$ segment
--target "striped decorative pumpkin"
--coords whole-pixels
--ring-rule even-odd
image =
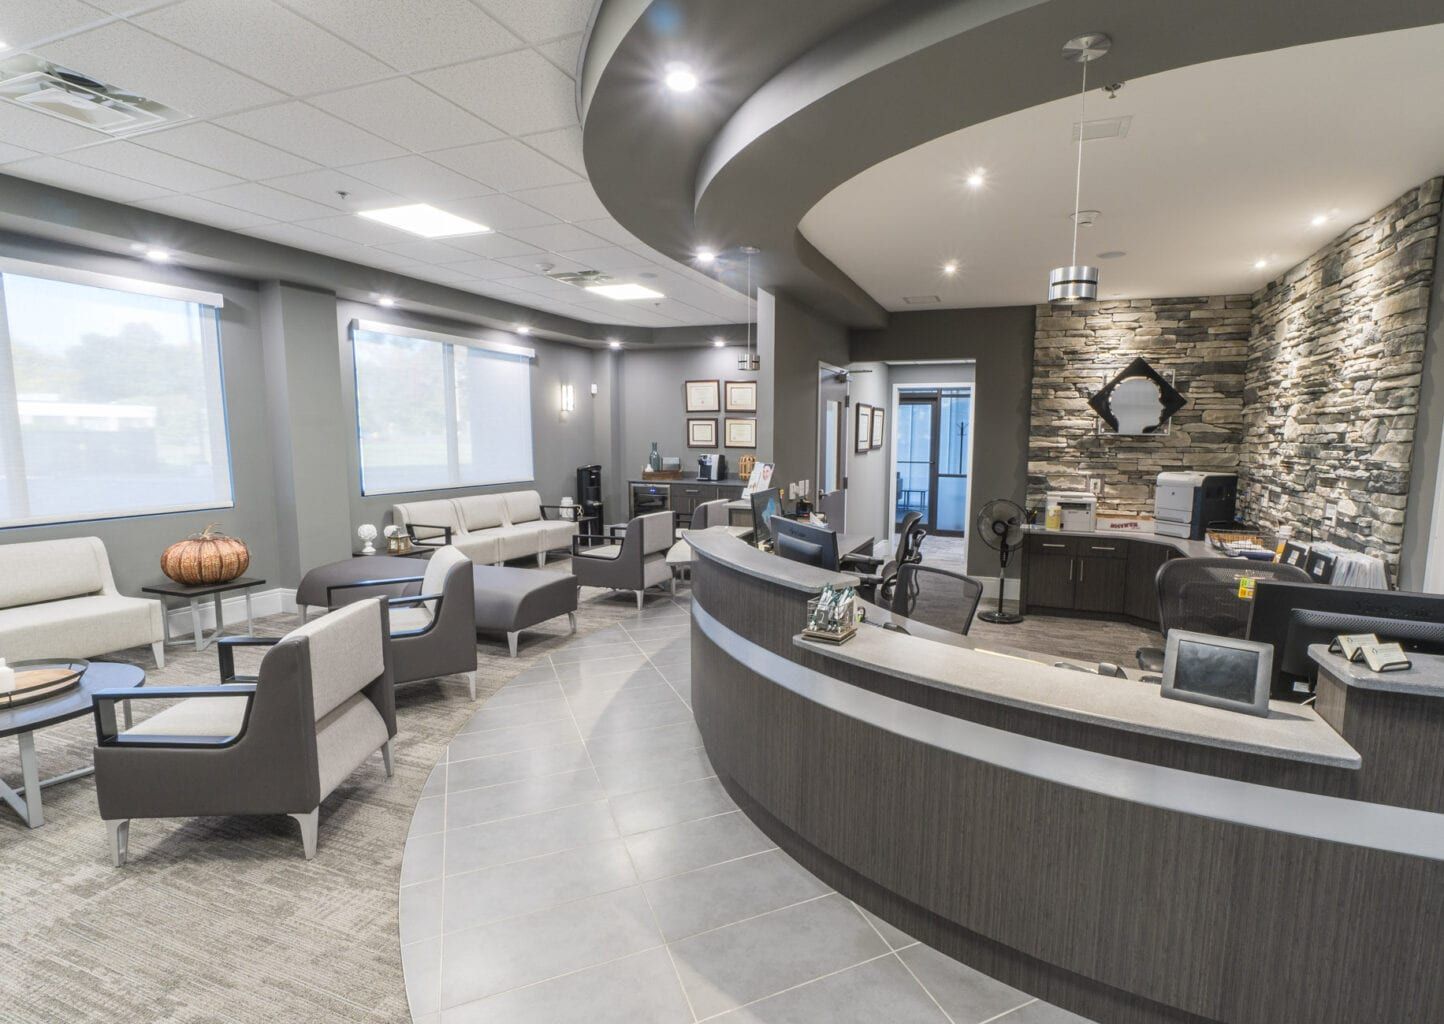
[[[177,583],[190,586],[226,583],[243,575],[250,563],[249,551],[244,541],[217,533],[218,524],[208,524],[202,532],[169,546],[161,555],[161,567],[164,574]]]

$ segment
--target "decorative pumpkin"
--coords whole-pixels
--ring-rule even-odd
[[[218,524],[207,524],[202,532],[169,546],[161,555],[161,568],[165,575],[177,583],[189,586],[221,584],[235,579],[244,574],[250,563],[249,550],[244,542],[217,532]]]

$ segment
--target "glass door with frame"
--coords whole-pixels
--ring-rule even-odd
[[[917,511],[930,534],[962,537],[966,533],[969,510],[969,483],[971,452],[971,388],[964,387],[906,389],[899,392],[895,438],[896,499],[895,526],[908,512]]]

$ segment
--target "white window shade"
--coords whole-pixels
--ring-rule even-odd
[[[7,271],[0,275],[0,528],[226,507],[233,503],[216,307],[187,296],[161,295],[141,281],[132,289],[101,286],[58,271],[37,277]],[[106,285],[126,283],[121,279],[104,278]]]
[[[382,494],[529,481],[534,478],[531,411],[531,350],[367,321],[355,321],[352,326],[362,490],[364,494]]]

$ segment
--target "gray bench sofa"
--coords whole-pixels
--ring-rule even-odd
[[[564,507],[543,505],[537,491],[522,491],[400,503],[392,506],[393,523],[405,528],[413,543],[426,546],[455,546],[477,564],[499,565],[507,560],[535,556],[539,567],[544,565],[548,551],[569,548],[578,528]]]

